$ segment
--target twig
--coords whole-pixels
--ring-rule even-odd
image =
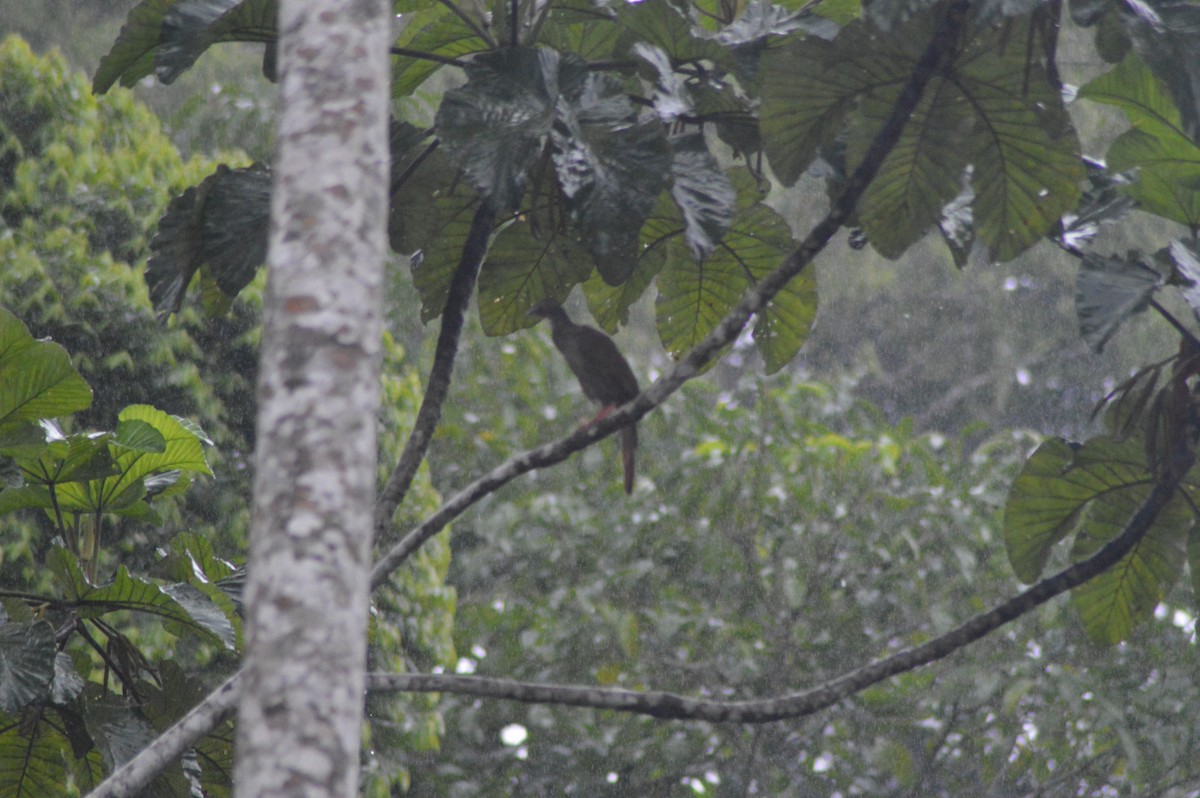
[[[461,67],[465,67],[467,62],[460,59],[440,55],[436,54],[399,47],[392,47],[388,49],[392,55],[396,55],[406,57],[422,60],[426,60],[447,65]]]

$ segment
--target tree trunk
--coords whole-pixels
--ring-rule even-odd
[[[387,191],[390,4],[384,0],[284,0],[279,7],[280,111],[277,136],[268,283],[262,344],[253,521],[247,594],[245,680],[239,708],[235,794],[244,798],[279,796],[354,796],[358,790],[376,446]]]

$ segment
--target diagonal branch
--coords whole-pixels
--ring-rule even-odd
[[[460,260],[449,287],[433,364],[424,396],[406,446],[396,466],[376,501],[374,524],[375,539],[380,542],[391,526],[391,519],[406,494],[427,450],[440,418],[442,406],[448,394],[465,315],[481,265],[486,255],[488,241],[495,215],[490,202],[481,201],[473,219]]]
[[[523,702],[587,707],[646,715],[661,719],[754,724],[785,720],[810,715],[890,677],[942,659],[1061,594],[1084,583],[1116,564],[1138,544],[1174,495],[1187,468],[1181,468],[1158,483],[1118,537],[1106,544],[1098,553],[1038,583],[990,611],[976,616],[942,636],[859,668],[809,690],[776,698],[740,701],[701,699],[664,692],[640,692],[579,686],[544,685],[491,678],[438,674],[368,674],[368,691],[445,692]],[[1188,467],[1196,458],[1191,452]]]
[[[558,463],[620,428],[636,421],[667,399],[736,337],[753,314],[766,306],[775,295],[819,254],[849,217],[887,155],[892,150],[932,76],[954,58],[969,6],[968,0],[954,0],[899,95],[892,112],[828,213],[778,269],[754,286],[706,338],[695,347],[669,372],[616,412],[556,442],[516,456],[467,486],[383,555],[372,572],[372,587],[379,587],[389,574],[430,538],[483,497],[530,470]]]

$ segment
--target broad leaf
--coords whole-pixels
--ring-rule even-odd
[[[523,194],[529,168],[540,153],[554,116],[560,90],[560,68],[569,72],[574,81],[585,66],[576,58],[563,59],[555,50],[519,47],[481,54],[466,67],[467,85],[447,92],[437,113],[436,126],[444,147],[461,165],[473,185],[490,198],[499,213],[516,208]]]
[[[1175,0],[1146,0],[1128,6],[1138,13],[1123,13],[1122,18],[1137,52],[1164,85],[1181,115],[1182,130],[1193,143],[1200,143],[1200,8],[1192,3]]]
[[[52,723],[37,722],[32,734],[16,715],[0,714],[0,772],[5,775],[0,781],[0,798],[44,798],[61,795],[67,780],[68,764],[75,760],[69,740]]]
[[[1005,542],[1014,571],[1025,583],[1039,579],[1055,543],[1075,533],[1072,558],[1078,560],[1095,553],[1124,529],[1138,507],[1145,501],[1153,486],[1142,441],[1132,438],[1123,442],[1108,438],[1096,438],[1077,448],[1057,439],[1042,443],[1014,482],[1005,512]],[[1110,570],[1077,589],[1072,596],[1087,632],[1097,642],[1110,643],[1125,639],[1135,624],[1146,619],[1178,575],[1183,561],[1183,541],[1193,520],[1185,500],[1179,495],[1166,508],[1139,544]]]
[[[480,199],[470,187],[461,182],[447,191],[436,196],[423,212],[431,217],[432,223],[425,231],[426,237],[411,241],[422,245],[411,261],[413,283],[421,298],[421,321],[427,322],[440,316],[444,311],[450,284],[462,257],[462,242],[467,240]]]
[[[197,270],[206,272],[225,295],[233,297],[254,278],[257,268],[265,262],[269,220],[271,175],[261,164],[235,170],[221,164],[211,176],[173,199],[158,224],[144,276],[156,312],[162,317],[178,311],[189,283]]]
[[[154,54],[154,68],[156,76],[162,84],[170,84],[193,64],[214,41],[210,33],[210,26],[226,13],[243,2],[249,3],[255,0],[177,0],[163,15],[159,42]]]
[[[976,233],[997,260],[1009,260],[1033,244],[1076,204],[1083,175],[1076,138],[1063,110],[1061,96],[1039,65],[1039,54],[1018,44],[1034,40],[1005,27],[974,32],[945,75],[935,76],[863,199],[860,212],[869,237],[884,254],[895,258],[940,219],[942,208],[960,193],[959,179],[966,164],[972,164],[973,216]],[[821,150],[832,147],[847,115],[851,115],[846,160],[850,171],[863,159],[933,32],[933,14],[909,21],[897,35],[883,37],[868,23],[850,23],[832,43],[810,37],[775,52],[766,71],[761,129],[771,165],[786,182],[793,182]]]
[[[230,649],[234,648],[235,636],[233,626],[223,612],[196,588],[189,585],[169,585],[165,586],[131,575],[124,566],[120,566],[112,582],[103,586],[95,586],[89,583],[77,559],[63,548],[55,547],[47,557],[47,565],[56,576],[69,602],[83,618],[102,617],[113,611],[124,610],[157,616],[169,627],[177,630],[181,627],[210,641]]]
[[[485,334],[502,335],[531,326],[537,320],[527,315],[527,310],[540,300],[548,298],[562,302],[574,286],[587,278],[593,267],[587,253],[567,235],[556,235],[549,231],[536,235],[527,219],[522,218],[503,229],[496,237],[479,277],[478,294],[479,315]]]
[[[144,0],[130,11],[116,41],[108,53],[101,59],[93,80],[93,93],[97,95],[105,93],[119,80],[123,86],[130,87],[154,70],[154,53],[160,42],[164,18],[168,10],[176,4],[177,0]]]
[[[560,187],[579,226],[581,235],[604,280],[614,286],[628,279],[637,263],[639,232],[666,185],[671,164],[666,138],[661,125],[654,119],[639,122],[619,83],[606,75],[590,72],[578,80],[564,81],[563,98],[552,134],[555,150],[553,159]]]
[[[451,59],[489,50],[489,45],[480,38],[443,4],[432,7],[419,10],[395,40],[395,46],[413,51]],[[403,55],[397,55],[392,78],[393,97],[404,97],[410,95],[435,72],[442,68],[442,64],[436,61]]]
[[[789,227],[773,210],[758,202],[758,187],[753,178],[741,170],[735,174],[739,208],[725,237],[710,257],[698,263],[685,256],[668,256],[666,267],[659,277],[656,310],[659,334],[665,348],[675,357],[680,356],[710,333],[746,290],[780,266],[793,245]],[[759,316],[755,331],[755,340],[769,373],[776,371],[794,356],[807,336],[816,312],[815,276],[810,270],[787,285]],[[667,246],[681,246],[676,240]]]
[[[137,711],[129,700],[107,692],[103,693],[96,689],[100,685],[92,685],[81,702],[86,727],[94,744],[101,754],[106,769],[110,772],[129,760],[147,746],[156,736],[155,730],[143,716]]]
[[[709,151],[703,135],[699,133],[690,133],[672,137],[672,179],[671,194],[687,223],[686,239],[694,257],[699,260],[709,256],[728,228],[733,216],[737,198],[731,182]]]
[[[1162,277],[1156,270],[1135,260],[1126,260],[1111,256],[1106,257],[1087,253],[1083,259],[1076,284],[1076,307],[1082,337],[1098,353],[1126,319],[1147,307],[1152,296],[1162,282]]]
[[[1193,518],[1185,502],[1177,498],[1160,515],[1154,526],[1132,551],[1114,566],[1072,591],[1072,601],[1089,636],[1098,643],[1109,645],[1125,640],[1136,625],[1150,618],[1155,608],[1180,575],[1185,559],[1184,543]],[[1149,493],[1149,486],[1133,489],[1117,490],[1095,503],[1077,535],[1072,550],[1072,559],[1080,560],[1092,555],[1106,543],[1120,533]],[[1097,454],[1085,448],[1078,458],[1084,462]],[[1108,456],[1104,454],[1095,465],[1103,469]]]
[[[0,710],[11,713],[16,712],[29,705],[46,699],[50,696],[51,686],[55,673],[55,660],[56,650],[54,629],[47,621],[28,623],[0,623]]]
[[[109,512],[133,507],[144,513],[136,504],[145,492],[144,480],[149,476],[175,470],[201,473],[212,476],[203,454],[200,438],[190,429],[172,416],[147,405],[133,405],[122,410],[119,416],[120,421],[140,421],[152,427],[162,438],[165,445],[161,451],[143,451],[113,445],[111,453],[117,473],[101,480],[93,480],[86,483],[69,483],[60,487],[59,495],[63,508],[73,512]]]
[[[1119,172],[1136,169],[1136,181],[1125,190],[1145,210],[1194,227],[1200,224],[1200,156],[1200,150],[1186,132],[1178,110],[1161,84],[1137,56],[1130,55],[1114,69],[1090,82],[1080,90],[1079,97],[1117,106],[1126,114],[1133,128],[1117,138],[1109,148],[1106,161],[1110,171]]]
[[[7,310],[0,306],[0,430],[17,422],[68,415],[91,406],[92,391],[75,369],[66,351],[60,345],[47,341],[35,341],[23,323]]]

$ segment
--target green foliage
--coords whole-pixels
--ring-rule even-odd
[[[172,196],[214,168],[198,159],[185,164],[159,131],[160,122],[121,90],[98,101],[58,57],[35,57],[18,38],[0,44],[0,279],[0,486],[0,575],[4,608],[3,645],[33,644],[43,628],[70,632],[69,643],[49,658],[0,674],[0,696],[9,684],[36,688],[36,698],[15,707],[5,698],[0,723],[0,794],[37,797],[91,789],[105,773],[182,715],[234,666],[241,639],[241,556],[246,536],[253,439],[258,287],[246,289],[224,318],[207,319],[185,305],[169,327],[157,323],[139,268],[151,252],[148,233]],[[451,664],[454,591],[444,585],[449,550],[442,538],[377,597],[375,663],[389,670]],[[372,735],[392,748],[423,750],[437,746],[442,723],[433,697],[376,701],[372,705]],[[227,774],[232,772],[232,724],[223,724],[153,788],[158,795],[187,795],[201,783],[214,795],[228,794]],[[414,413],[420,390],[399,347],[388,344],[380,437],[392,442]],[[386,792],[405,775],[385,752],[376,755],[372,783]],[[212,215],[225,239],[213,237],[216,259],[246,241],[243,229]],[[411,494],[412,512],[428,512],[437,497],[423,478]],[[238,194],[219,210],[238,211],[237,223],[251,223]],[[214,264],[234,267],[212,277],[239,279],[234,256]],[[56,670],[48,686],[40,680],[48,661]],[[236,181],[254,170],[226,170]],[[45,420],[75,411],[72,419]]]
[[[724,393],[694,384],[640,425],[639,486],[629,501],[620,496],[615,445],[601,445],[529,478],[529,488],[502,493],[455,525],[453,576],[462,593],[456,635],[464,672],[539,682],[592,684],[744,699],[805,689],[866,662],[941,633],[1016,588],[1000,546],[1006,493],[1035,437],[1009,433],[964,453],[950,440],[882,422],[878,409],[849,399],[848,386],[834,387],[785,372]],[[772,794],[960,795],[1126,789],[1134,795],[1175,779],[1196,779],[1195,768],[1172,758],[1195,742],[1190,714],[1199,700],[1188,678],[1198,656],[1187,632],[1170,624],[1171,607],[1186,612],[1192,601],[1177,589],[1167,593],[1165,618],[1147,622],[1128,647],[1100,650],[1083,638],[1071,607],[1055,604],[938,665],[888,681],[811,719],[751,728],[657,721],[575,709],[482,702],[446,696],[447,730],[441,756],[413,774],[416,793],[641,795]],[[474,389],[456,395],[433,456],[442,480],[458,482],[489,464],[570,429],[584,402],[544,337],[530,335],[494,347],[469,342],[463,366]],[[1170,660],[1161,690],[1138,690],[1151,671]],[[509,746],[499,736],[510,723],[524,727],[528,739]],[[503,406],[489,399],[503,390]]]

